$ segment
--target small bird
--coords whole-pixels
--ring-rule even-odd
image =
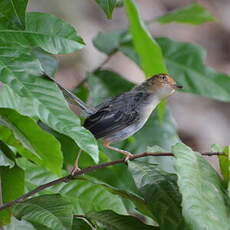
[[[129,152],[109,145],[112,143],[122,141],[135,133],[140,129],[141,129],[153,111],[162,99],[165,99],[174,93],[176,89],[182,88],[182,86],[177,85],[174,79],[167,74],[161,73],[153,76],[131,90],[120,95],[106,100],[95,107],[90,106],[86,104],[68,90],[64,89],[62,86],[58,85],[66,97],[70,99],[70,101],[79,106],[86,118],[83,126],[87,129],[94,135],[96,139],[101,139],[104,147],[116,151],[125,155],[125,159],[126,161],[133,155]],[[53,79],[48,76],[47,77],[54,81]]]

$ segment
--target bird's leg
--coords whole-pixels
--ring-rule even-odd
[[[76,172],[80,171],[81,170],[78,165],[80,156],[82,151],[81,149],[80,149],[77,156],[72,169],[71,171],[71,175],[74,176]]]
[[[125,155],[125,162],[129,160],[129,158],[133,156],[133,154],[129,152],[115,147],[109,145],[111,144],[105,141],[103,142],[103,146],[109,149],[113,150],[122,154]]]

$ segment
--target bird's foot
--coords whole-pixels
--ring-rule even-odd
[[[77,166],[74,166],[71,171],[71,176],[75,176],[76,173],[82,170]]]
[[[123,153],[125,156],[124,162],[127,163],[129,159],[133,157],[133,154],[129,153],[131,152],[125,151]]]

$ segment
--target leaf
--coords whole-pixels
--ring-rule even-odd
[[[21,203],[15,204],[13,211],[15,216],[19,219],[23,219],[32,223],[33,224],[37,224],[42,225],[50,229],[57,230],[68,230],[71,228],[73,215],[72,212],[73,208],[71,203],[65,198],[64,198],[58,194],[54,195],[42,195],[25,201]]]
[[[170,174],[165,172],[160,169],[155,165],[147,163],[136,161],[130,161],[129,164],[129,169],[133,177],[138,188],[142,194],[143,197],[156,219],[160,226],[160,229],[168,229],[188,229],[186,225],[182,216],[181,203],[181,196],[178,190],[177,183],[177,178],[175,174]]]
[[[0,19],[0,28],[20,28],[24,29],[25,19],[25,12],[28,0],[2,0],[0,3],[1,14]]]
[[[3,226],[3,230],[38,230],[34,228],[33,225],[28,222],[24,220],[18,221],[20,220],[18,220],[14,217],[12,217],[11,222],[10,224],[4,227]]]
[[[0,30],[1,47],[5,48],[14,49],[15,53],[15,49],[26,48],[31,49],[40,47],[42,49],[50,53],[55,54],[61,54],[70,53],[75,51],[84,47],[84,43],[77,33],[73,27],[66,23],[62,20],[52,15],[47,14],[43,13],[32,13],[28,13],[26,17],[26,30]]]
[[[186,23],[196,25],[202,24],[206,22],[213,21],[215,21],[215,19],[210,12],[201,5],[197,3],[193,3],[193,4],[187,6],[168,13],[167,14],[156,18],[154,21],[156,21],[162,24],[165,24],[173,22],[182,23]]]
[[[124,4],[128,18],[130,27],[129,31],[130,30],[133,40],[134,47],[140,58],[141,66],[147,77],[153,76],[155,74],[163,73],[167,73],[167,70],[165,65],[164,62],[163,56],[160,48],[156,41],[155,41],[147,30],[144,25],[144,23],[141,19],[137,9],[133,1],[131,0],[124,0]]]
[[[8,144],[16,148],[19,153],[24,156],[42,166],[59,175],[61,174],[63,159],[60,143],[51,135],[45,132],[37,125],[35,121],[28,117],[23,116],[18,113],[12,109],[0,108],[0,128],[1,130],[0,139],[4,141]]]
[[[97,3],[102,9],[106,15],[109,20],[110,18],[111,20],[112,16],[113,11],[117,4],[117,0],[96,0]]]
[[[74,217],[73,222],[72,230],[92,230],[91,226],[89,225],[85,219],[86,218],[75,218]]]
[[[216,72],[212,69],[204,65],[204,61],[205,55],[204,51],[201,47],[189,43],[179,42],[166,38],[160,38],[156,40],[161,47],[170,75],[174,77],[178,84],[183,85],[182,91],[196,94],[223,101],[230,101],[230,77],[225,74]]]
[[[1,81],[8,85],[18,94],[23,97],[26,97],[33,101],[33,109],[35,114],[45,123],[50,127],[59,132],[71,137],[78,145],[78,146],[91,155],[93,159],[96,163],[98,160],[98,152],[97,143],[92,134],[87,130],[80,126],[80,121],[78,117],[70,110],[63,96],[57,86],[52,82],[48,80],[39,78],[38,76],[41,71],[37,59],[32,59],[32,57],[23,56],[19,56],[17,60],[9,62],[7,59],[6,63],[0,63],[0,72],[2,77]],[[20,65],[22,61],[24,66]]]
[[[19,113],[28,116],[33,117],[36,115],[33,106],[33,101],[28,98],[24,97],[21,97],[12,90],[9,86],[5,85],[4,85],[0,87],[0,107],[3,108],[9,108],[17,110]]]
[[[58,66],[58,62],[54,56],[52,56],[46,52],[40,49],[34,49],[32,52],[33,55],[38,58],[43,69],[45,73],[49,75],[50,76],[54,76],[54,75],[57,70]]]
[[[196,229],[222,230],[229,229],[230,225],[228,217],[227,208],[224,202],[224,198],[222,190],[222,183],[220,178],[217,173],[209,164],[205,159],[201,157],[199,153],[191,151],[192,149],[181,143],[177,144],[173,147],[173,152],[176,157],[176,167],[178,178],[178,184],[182,197],[183,216],[190,225],[192,229]]]
[[[89,212],[98,211],[109,209],[122,214],[126,214],[126,210],[121,199],[117,195],[113,195],[101,186],[91,183],[87,181],[78,180],[74,180],[67,183],[63,183],[46,189],[45,192],[48,193],[58,193],[70,200],[74,207],[74,214],[85,214]],[[24,160],[17,163],[26,171],[26,184],[28,189],[30,190],[42,184],[47,183],[58,178],[55,175],[42,168],[38,167]]]
[[[116,51],[120,51],[121,52],[132,60],[138,65],[140,65],[140,61],[138,55],[134,49],[132,43],[130,34],[125,30],[116,30],[118,31],[106,32],[99,32],[95,38],[93,39],[93,43],[96,48],[100,51],[108,55],[110,55],[116,52]]]
[[[145,230],[149,230],[160,229],[157,227],[155,227],[148,225],[145,224],[138,219],[132,216],[130,216],[120,215],[108,210],[105,211],[89,213],[88,212],[87,217],[96,222],[100,224],[98,225],[101,226],[108,230],[137,230],[141,229]]]
[[[3,203],[6,203],[15,199],[24,194],[24,171],[20,168],[18,166],[14,166],[13,168],[4,167],[0,167],[1,183],[1,198]],[[10,222],[11,212],[11,209],[7,209],[0,212],[0,226],[11,223]]]
[[[0,148],[0,166],[6,166],[4,167],[9,166],[11,169],[14,165],[14,162],[6,156],[2,150]]]

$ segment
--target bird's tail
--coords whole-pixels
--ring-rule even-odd
[[[95,113],[96,111],[95,107],[91,106],[88,105],[79,98],[72,93],[72,92],[66,89],[59,84],[51,77],[44,73],[43,76],[43,77],[47,78],[52,81],[56,83],[63,93],[63,94],[68,101],[69,103],[74,104],[78,106],[85,117],[87,117]]]

